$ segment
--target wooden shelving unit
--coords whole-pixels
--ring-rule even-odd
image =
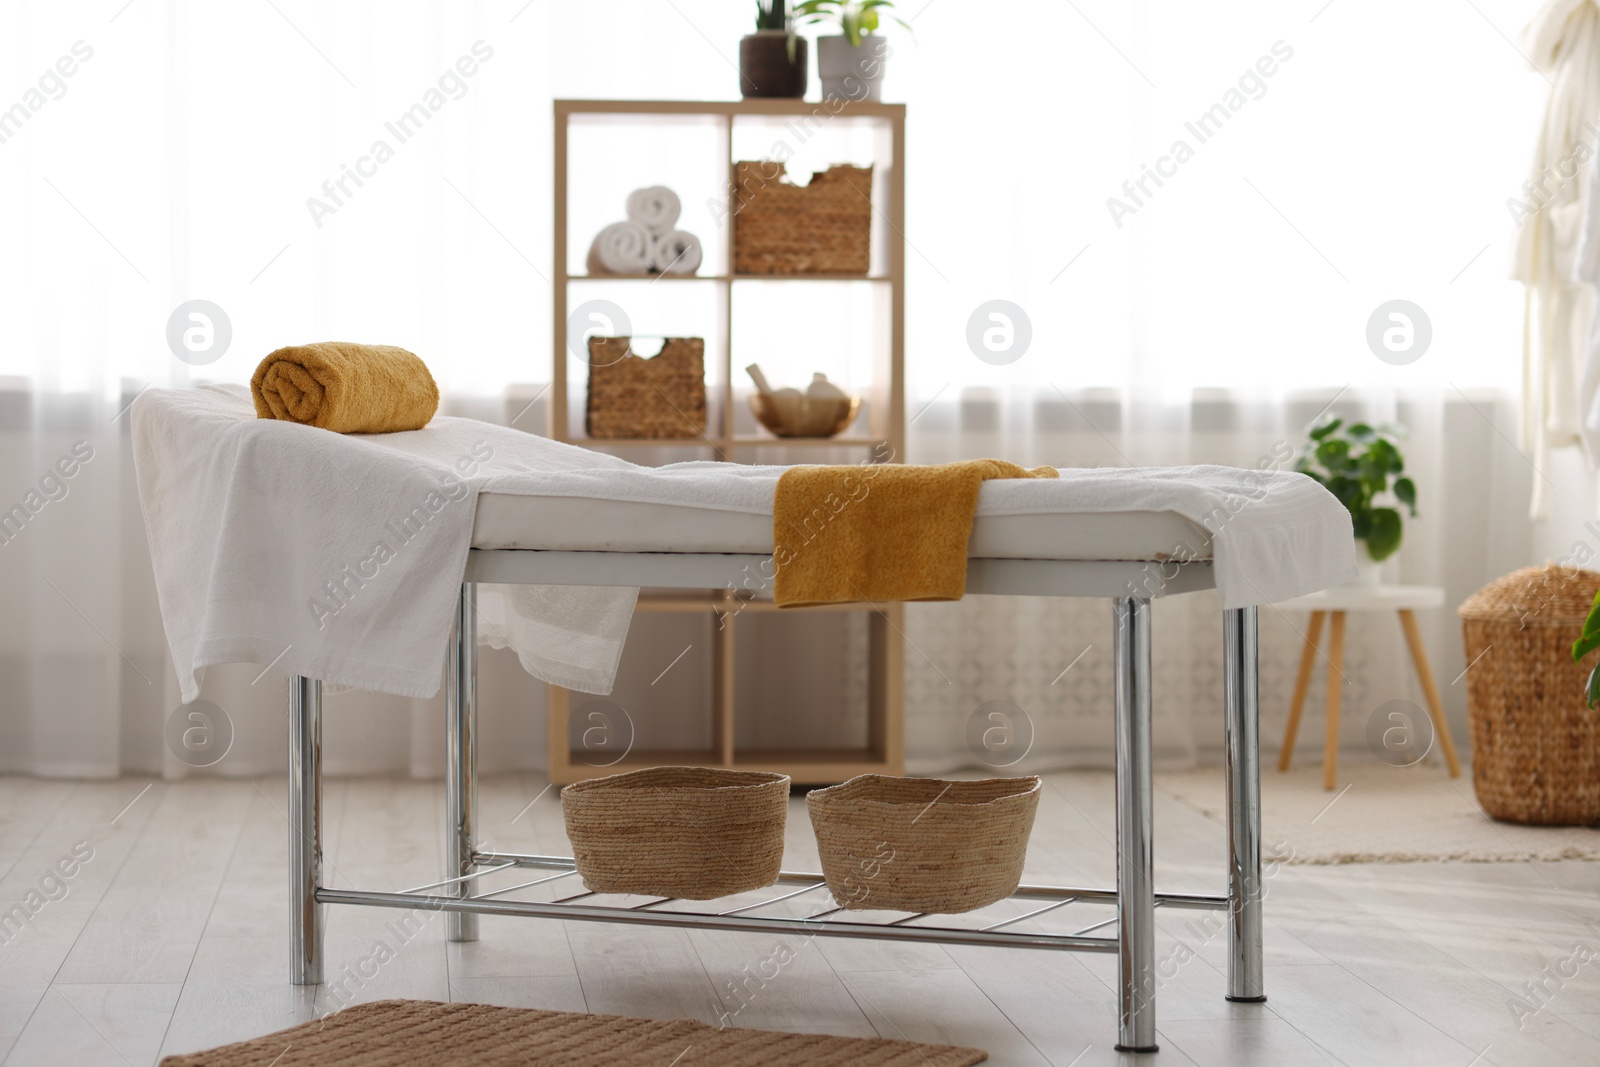
[[[646,448],[681,453],[679,457],[747,461],[760,449],[763,463],[773,461],[771,449],[787,450],[786,462],[814,462],[819,449],[850,450],[862,460],[885,454],[899,462],[905,455],[904,364],[904,105],[852,103],[835,115],[819,102],[756,99],[722,102],[556,100],[554,106],[554,247],[552,281],[553,359],[549,432],[557,440],[626,453]],[[835,122],[869,125],[873,142],[873,264],[867,275],[749,275],[732,273],[735,221],[730,217],[713,240],[699,233],[711,273],[691,275],[594,275],[572,270],[569,188],[584,176],[573,170],[568,150],[573,126],[588,123],[612,126],[694,123],[716,127],[721,151],[721,193],[731,207],[737,136],[744,121],[770,126],[779,121],[806,134]],[[806,784],[838,782],[865,772],[903,773],[904,609],[899,603],[798,609],[805,612],[866,614],[869,647],[866,745],[858,749],[746,749],[736,745],[734,647],[743,616],[751,623],[777,608],[768,600],[736,600],[732,590],[710,590],[703,596],[641,596],[639,613],[713,614],[711,749],[631,752],[614,761],[587,761],[572,750],[570,692],[552,685],[548,700],[549,773],[556,784],[667,763],[778,771]],[[696,330],[672,332],[706,337],[708,428],[705,437],[680,439],[591,439],[573,431],[574,366],[584,367],[569,345],[568,322],[574,284],[592,291],[614,286],[620,300],[658,282],[670,283],[672,293],[692,292],[695,285],[716,287],[715,317]],[[736,360],[735,303],[746,286],[799,283],[870,287],[883,318],[882,342],[873,347],[871,385],[864,393],[863,415],[841,436],[826,439],[780,439],[746,423],[741,413],[746,391],[734,387],[748,358]],[[667,332],[629,315],[637,336]],[[640,166],[637,185],[653,184],[648,166]],[[610,219],[584,219],[596,228]]]

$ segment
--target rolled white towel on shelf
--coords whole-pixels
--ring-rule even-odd
[[[601,230],[592,243],[587,258],[587,271],[592,274],[645,274],[651,269],[653,250],[652,235],[642,223],[631,220],[613,223]]]
[[[695,274],[702,260],[702,247],[697,237],[685,231],[673,230],[655,239],[652,267],[656,271],[669,274]]]
[[[680,215],[681,205],[678,196],[669,188],[662,186],[653,186],[637,190],[629,194],[626,203],[626,212],[629,219],[644,225],[654,236],[662,236],[672,231]]]

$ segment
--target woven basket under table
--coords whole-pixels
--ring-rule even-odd
[[[782,774],[710,768],[657,767],[566,785],[560,797],[576,866],[587,889],[599,893],[654,895],[695,900],[711,899],[774,884],[781,868],[790,779]]]
[[[836,165],[815,174],[807,186],[794,186],[785,179],[784,164],[771,161],[740,161],[735,164],[734,273],[775,275],[834,274],[866,275],[870,268],[870,252],[872,167]]]
[[[833,787],[811,792],[807,799],[825,878],[837,904],[849,909],[905,911],[948,914],[972,911],[1010,896],[1020,882],[1028,842],[1042,786],[1039,777],[958,781],[895,777],[867,774]]]
[[[1487,585],[1463,603],[1458,612],[1463,621],[1474,787],[1483,809],[1496,818],[1524,824],[1581,825],[1600,823],[1600,713],[1586,706],[1586,680],[1598,657],[1592,654],[1576,665],[1569,656],[1600,583],[1600,573],[1548,565],[1518,570]]]
[[[667,439],[704,437],[707,426],[707,406],[704,365],[704,343],[702,338],[667,338],[657,355],[645,359],[632,353],[631,338],[591,336],[588,340],[589,366],[585,432],[592,438],[634,438]]]

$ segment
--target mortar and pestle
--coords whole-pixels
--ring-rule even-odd
[[[824,374],[816,373],[804,393],[794,388],[773,389],[757,364],[751,364],[746,369],[759,390],[748,398],[752,412],[761,425],[776,436],[784,438],[825,438],[837,435],[853,422],[860,408],[861,398],[848,395],[828,380]]]

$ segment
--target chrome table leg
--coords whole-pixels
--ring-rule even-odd
[[[1152,863],[1152,800],[1150,600],[1124,596],[1113,601],[1114,626],[1117,825],[1117,874],[1120,1012],[1117,1049],[1121,1051],[1156,1052],[1154,941],[1154,893]]]
[[[291,984],[314,985],[323,982],[323,914],[315,895],[321,884],[320,801],[321,771],[321,682],[300,675],[290,678],[288,805],[288,858],[290,889]]]
[[[447,680],[447,738],[446,803],[447,809],[446,878],[456,878],[474,872],[474,822],[477,799],[476,677],[477,669],[476,624],[476,584],[462,584],[455,621],[455,633]],[[447,939],[458,943],[478,940],[478,918],[475,914],[451,912],[447,917]],[[445,892],[461,897],[472,896],[475,879],[458,881]]]
[[[1229,848],[1228,1001],[1265,1002],[1263,967],[1263,903],[1259,736],[1258,649],[1257,608],[1251,607],[1224,611],[1225,769]]]

